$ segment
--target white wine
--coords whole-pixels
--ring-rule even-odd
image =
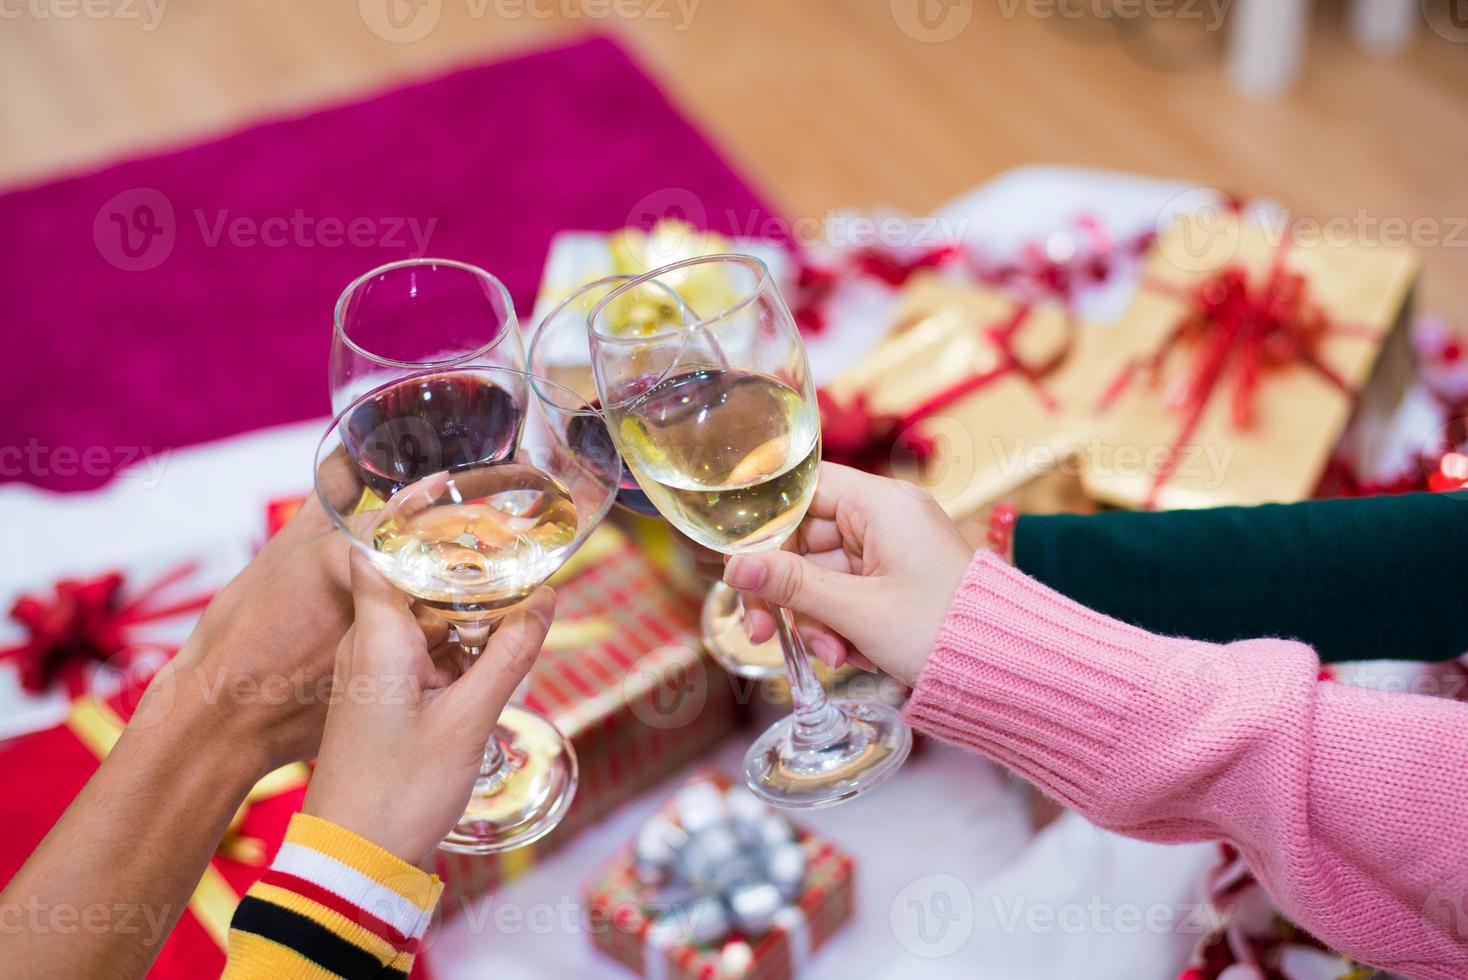
[[[819,466],[819,426],[815,409],[792,387],[766,375],[730,370],[704,370],[680,374],[665,380],[614,413],[625,460],[658,510],[683,533],[712,549],[729,554],[775,548],[791,534],[805,514],[815,490]]]
[[[453,622],[478,623],[494,619],[525,598],[552,575],[570,555],[576,541],[579,517],[570,493],[558,480],[535,468],[517,463],[504,463],[427,478],[402,490],[388,501],[374,535],[375,549],[394,558],[387,573],[397,586]]]

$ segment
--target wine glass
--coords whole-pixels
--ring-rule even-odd
[[[611,508],[622,467],[600,415],[590,408],[563,409],[573,398],[552,382],[509,368],[475,365],[409,374],[361,395],[334,419],[316,454],[316,492],[332,520],[393,584],[452,625],[467,667],[483,650],[495,625],[566,562]],[[489,744],[465,815],[441,845],[445,850],[483,854],[525,846],[549,832],[563,817],[575,791],[578,767],[572,746],[550,720],[521,704],[507,706]]]
[[[532,330],[527,354],[527,369],[530,374],[556,382],[559,391],[570,391],[576,404],[567,407],[599,407],[600,403],[591,366],[588,320],[591,309],[614,289],[635,280],[638,276],[625,274],[605,277],[580,287],[551,309]],[[684,323],[689,313],[677,292],[660,283],[649,283],[628,296],[617,306],[619,330],[645,330],[654,332],[666,325]],[[627,511],[640,516],[657,516],[657,512],[633,476],[624,470],[616,503]]]
[[[399,377],[426,369],[445,369],[465,363],[523,368],[524,349],[509,293],[497,278],[475,266],[449,259],[421,258],[393,262],[368,271],[348,285],[336,302],[328,378],[333,413],[342,411],[361,394]]]
[[[763,263],[749,256],[728,254],[691,258],[648,273],[613,291],[591,310],[590,339],[597,388],[616,447],[654,505],[678,529],[697,542],[729,556],[777,549],[796,531],[816,491],[820,458],[820,417],[805,350],[791,313]],[[836,804],[877,786],[901,766],[911,747],[910,731],[895,709],[874,702],[828,699],[812,670],[809,656],[788,609],[775,609],[775,618],[791,688],[793,714],[762,733],[745,756],[745,778],[756,796],[781,807],[809,808]],[[704,319],[671,326],[654,333],[619,333],[609,312],[626,292],[650,282],[670,282],[696,268],[700,277],[716,276],[726,304],[699,310]]]
[[[639,278],[639,274],[618,274],[583,285],[551,309],[531,330],[526,361],[530,374],[555,380],[576,393],[583,405],[600,406],[590,356],[589,315],[593,307],[616,288]],[[720,583],[715,583],[705,597],[701,617],[703,644],[726,671],[741,677],[764,680],[784,676],[783,659],[776,643],[752,644],[743,633],[741,601],[737,593]],[[615,316],[614,330],[618,334],[653,333],[697,319],[678,292],[663,281],[649,281],[627,293],[611,311]],[[616,503],[626,511],[644,517],[660,516],[632,473],[625,469]]]

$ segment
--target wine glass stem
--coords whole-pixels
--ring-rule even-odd
[[[484,752],[479,775],[476,785],[476,793],[483,795],[497,790],[510,775],[507,759],[499,739],[492,735]],[[460,625],[456,627],[456,637],[460,647],[462,668],[466,673],[482,652],[493,629],[493,625],[471,627]]]
[[[814,674],[808,651],[796,628],[793,615],[785,608],[773,607],[776,629],[781,645],[790,682],[794,721],[790,738],[798,750],[818,749],[830,745],[844,737],[850,724],[844,714],[830,703],[823,687]]]

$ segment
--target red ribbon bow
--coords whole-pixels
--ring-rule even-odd
[[[1126,390],[1139,370],[1145,371],[1155,386],[1167,357],[1181,343],[1193,350],[1186,372],[1164,394],[1164,404],[1182,415],[1182,425],[1152,483],[1145,507],[1155,507],[1159,491],[1173,473],[1212,396],[1232,365],[1231,418],[1236,428],[1247,429],[1255,424],[1257,391],[1262,371],[1297,364],[1307,366],[1347,395],[1355,397],[1352,387],[1318,357],[1319,342],[1326,334],[1348,332],[1331,324],[1320,307],[1309,300],[1306,278],[1285,268],[1278,255],[1264,280],[1255,288],[1243,268],[1229,267],[1189,289],[1151,281],[1145,287],[1167,293],[1184,301],[1189,308],[1153,354],[1126,366],[1107,389],[1098,408],[1104,411]]]
[[[18,661],[22,684],[29,693],[44,694],[54,682],[64,677],[73,696],[80,693],[84,685],[84,667],[91,662],[106,663],[129,654],[128,629],[136,624],[201,610],[213,597],[203,595],[167,605],[149,607],[149,602],[170,585],[192,573],[198,567],[192,563],[177,568],[143,590],[135,599],[124,603],[121,596],[125,577],[116,570],[91,579],[62,579],[54,585],[54,599],[23,594],[10,609],[10,618],[24,627],[29,635],[24,643],[0,652],[0,658]]]

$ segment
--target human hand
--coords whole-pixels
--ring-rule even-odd
[[[153,680],[134,717],[139,727],[149,725],[165,714],[195,717],[211,735],[233,746],[258,776],[288,762],[315,756],[329,700],[336,646],[352,622],[347,563],[348,541],[333,526],[315,495],[311,495],[284,528],[271,538],[249,564],[217,593],[176,657]]]
[[[816,656],[834,667],[846,661],[851,647],[871,664],[907,684],[914,684],[937,638],[951,600],[973,555],[973,550],[930,493],[914,485],[823,462],[816,492],[806,517],[786,550],[736,556],[725,566],[724,581],[744,595],[746,628],[755,643],[771,638],[775,621],[763,602],[788,608],[806,618],[800,630]]]
[[[555,593],[544,586],[505,618],[473,665],[457,679],[434,663],[428,641],[410,609],[410,600],[385,580],[364,555],[351,554],[351,573],[356,622],[337,652],[339,691],[328,714],[319,758],[303,810],[355,832],[409,862],[420,865],[461,817],[479,772],[483,754],[503,708],[539,653],[554,613]]]

